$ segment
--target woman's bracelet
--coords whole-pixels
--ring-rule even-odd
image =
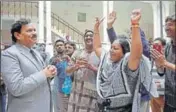
[[[139,25],[131,25],[131,27],[138,28],[139,28]]]
[[[139,23],[131,23],[131,25],[139,25]]]
[[[98,32],[94,32],[95,35],[100,33]]]

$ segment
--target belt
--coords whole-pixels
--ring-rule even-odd
[[[131,110],[132,110],[132,104],[129,104],[124,106],[118,107],[107,107],[107,110],[125,110],[123,109],[128,110],[126,109]]]
[[[124,112],[124,110],[129,110],[126,112],[131,112],[132,108],[132,104],[128,104],[128,105],[117,107],[112,107],[106,106],[106,109],[109,110],[118,110],[122,112]],[[98,106],[99,110],[103,110],[105,106],[101,105],[103,104],[98,103]]]

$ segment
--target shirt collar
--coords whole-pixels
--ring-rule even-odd
[[[31,48],[29,48],[24,45],[17,43],[16,44],[26,51],[30,52],[31,49],[34,50]]]

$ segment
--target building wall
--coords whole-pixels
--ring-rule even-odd
[[[100,19],[103,15],[103,8],[102,1],[52,1],[52,11],[74,26],[81,31],[84,32],[85,29],[92,29],[94,24],[95,18],[96,17],[100,17]],[[122,34],[126,33],[127,29],[128,31],[130,27],[130,15],[132,10],[136,8],[141,8],[142,13],[142,17],[140,23],[141,28],[143,29],[145,33],[147,38],[152,38],[153,36],[153,11],[152,6],[151,4],[147,2],[135,1],[114,1],[114,9],[117,13],[117,19],[115,23],[114,24],[115,31],[119,33],[117,34]],[[86,13],[86,22],[78,22],[77,19],[77,13],[79,12]],[[175,3],[174,0],[171,4],[170,2],[170,14],[174,12],[175,12]],[[103,35],[103,28],[102,26],[104,25],[101,25],[101,35]]]
[[[152,6],[148,3],[141,2],[137,1],[138,2],[134,1],[133,2],[125,1],[115,1],[114,5],[114,9],[117,13],[117,18],[115,23],[114,26],[117,32],[121,34],[126,32],[125,31],[125,30],[130,28],[130,18],[131,12],[132,10],[137,8],[141,9],[141,17],[140,24],[141,28],[145,31],[147,37],[151,37],[153,34],[153,15]]]
[[[87,29],[93,29],[93,26],[95,22],[95,17],[103,17],[103,5],[102,1],[51,1],[52,6],[52,12],[56,13],[57,15],[61,17],[66,21],[79,30],[83,32]],[[115,23],[114,22],[114,27],[117,33],[120,34],[125,33],[126,30],[129,29],[130,25],[130,14],[133,8],[141,8],[142,10],[142,16],[140,25],[143,30],[145,31],[147,38],[151,38],[153,35],[153,12],[151,4],[137,1],[132,1],[134,2],[128,1],[114,1],[114,9],[117,13],[117,19]],[[10,16],[14,14],[14,10],[16,14],[20,13],[25,16],[24,10],[29,10],[29,11],[30,12],[25,14],[30,18],[32,13],[32,16],[36,16],[38,11],[36,7],[34,6],[31,7],[30,3],[26,3],[26,7],[24,3],[21,3],[21,12],[19,9],[16,8],[20,7],[19,3],[15,8],[13,2],[9,5],[11,8]],[[4,28],[7,26],[5,25],[3,26],[2,27],[2,35],[3,40],[10,40],[6,38],[10,36],[8,29],[9,30],[11,29]],[[87,14],[86,15],[86,21],[84,22],[78,22],[78,12]],[[170,14],[174,13],[175,11],[175,1],[173,1],[170,5]],[[103,25],[101,25],[100,34],[101,32],[102,38],[103,36]],[[6,15],[8,14],[6,10],[1,10],[1,13]],[[7,20],[5,19],[10,19],[11,17],[5,17],[4,19],[4,15],[3,14],[2,19]],[[2,9],[6,8],[8,4],[2,5]],[[16,19],[19,18],[18,16],[14,18],[14,16],[12,16],[12,19]],[[37,18],[35,18],[35,22],[37,22]],[[6,22],[1,22],[4,24],[6,24]],[[38,25],[37,28],[38,30]]]
[[[93,28],[95,17],[100,17],[100,19],[103,15],[103,8],[102,1],[78,1],[80,2],[72,1],[52,1],[52,11],[64,19],[77,28],[83,32],[86,28],[91,29]],[[117,19],[114,25],[115,28],[118,33],[121,34],[125,32],[130,26],[130,14],[133,8],[141,8],[142,10],[142,14],[141,25],[142,29],[146,32],[147,37],[151,37],[153,34],[153,19],[152,8],[150,4],[137,1],[138,2],[132,1],[134,2],[126,1],[114,1],[114,9],[117,13]],[[86,22],[78,22],[77,19],[77,13],[80,12],[86,13]],[[101,35],[103,31],[102,28],[103,28],[101,24]]]
[[[174,14],[176,9],[176,1],[172,1],[170,4],[170,14]]]
[[[95,17],[100,17],[100,19],[103,15],[103,10],[102,1],[52,1],[52,12],[56,13],[57,15],[61,17],[66,21],[75,27],[82,32],[86,31],[84,30],[87,29],[93,29],[93,26],[95,22]],[[86,13],[86,22],[80,22],[76,21],[79,19],[77,17],[79,12],[82,13]],[[101,28],[101,33],[102,31],[102,26]]]

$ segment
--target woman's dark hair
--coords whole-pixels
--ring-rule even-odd
[[[155,41],[160,41],[163,47],[164,46],[166,45],[166,40],[163,38],[159,37],[154,40]]]
[[[12,25],[11,30],[12,40],[15,44],[17,40],[14,34],[16,32],[20,33],[21,31],[21,29],[23,25],[27,25],[27,24],[31,23],[30,19],[21,19],[17,21],[13,24]]]
[[[124,35],[118,35],[116,40],[114,42],[116,41],[117,42],[121,45],[123,54],[127,54],[125,53],[130,52],[130,47],[128,39],[128,37]]]

